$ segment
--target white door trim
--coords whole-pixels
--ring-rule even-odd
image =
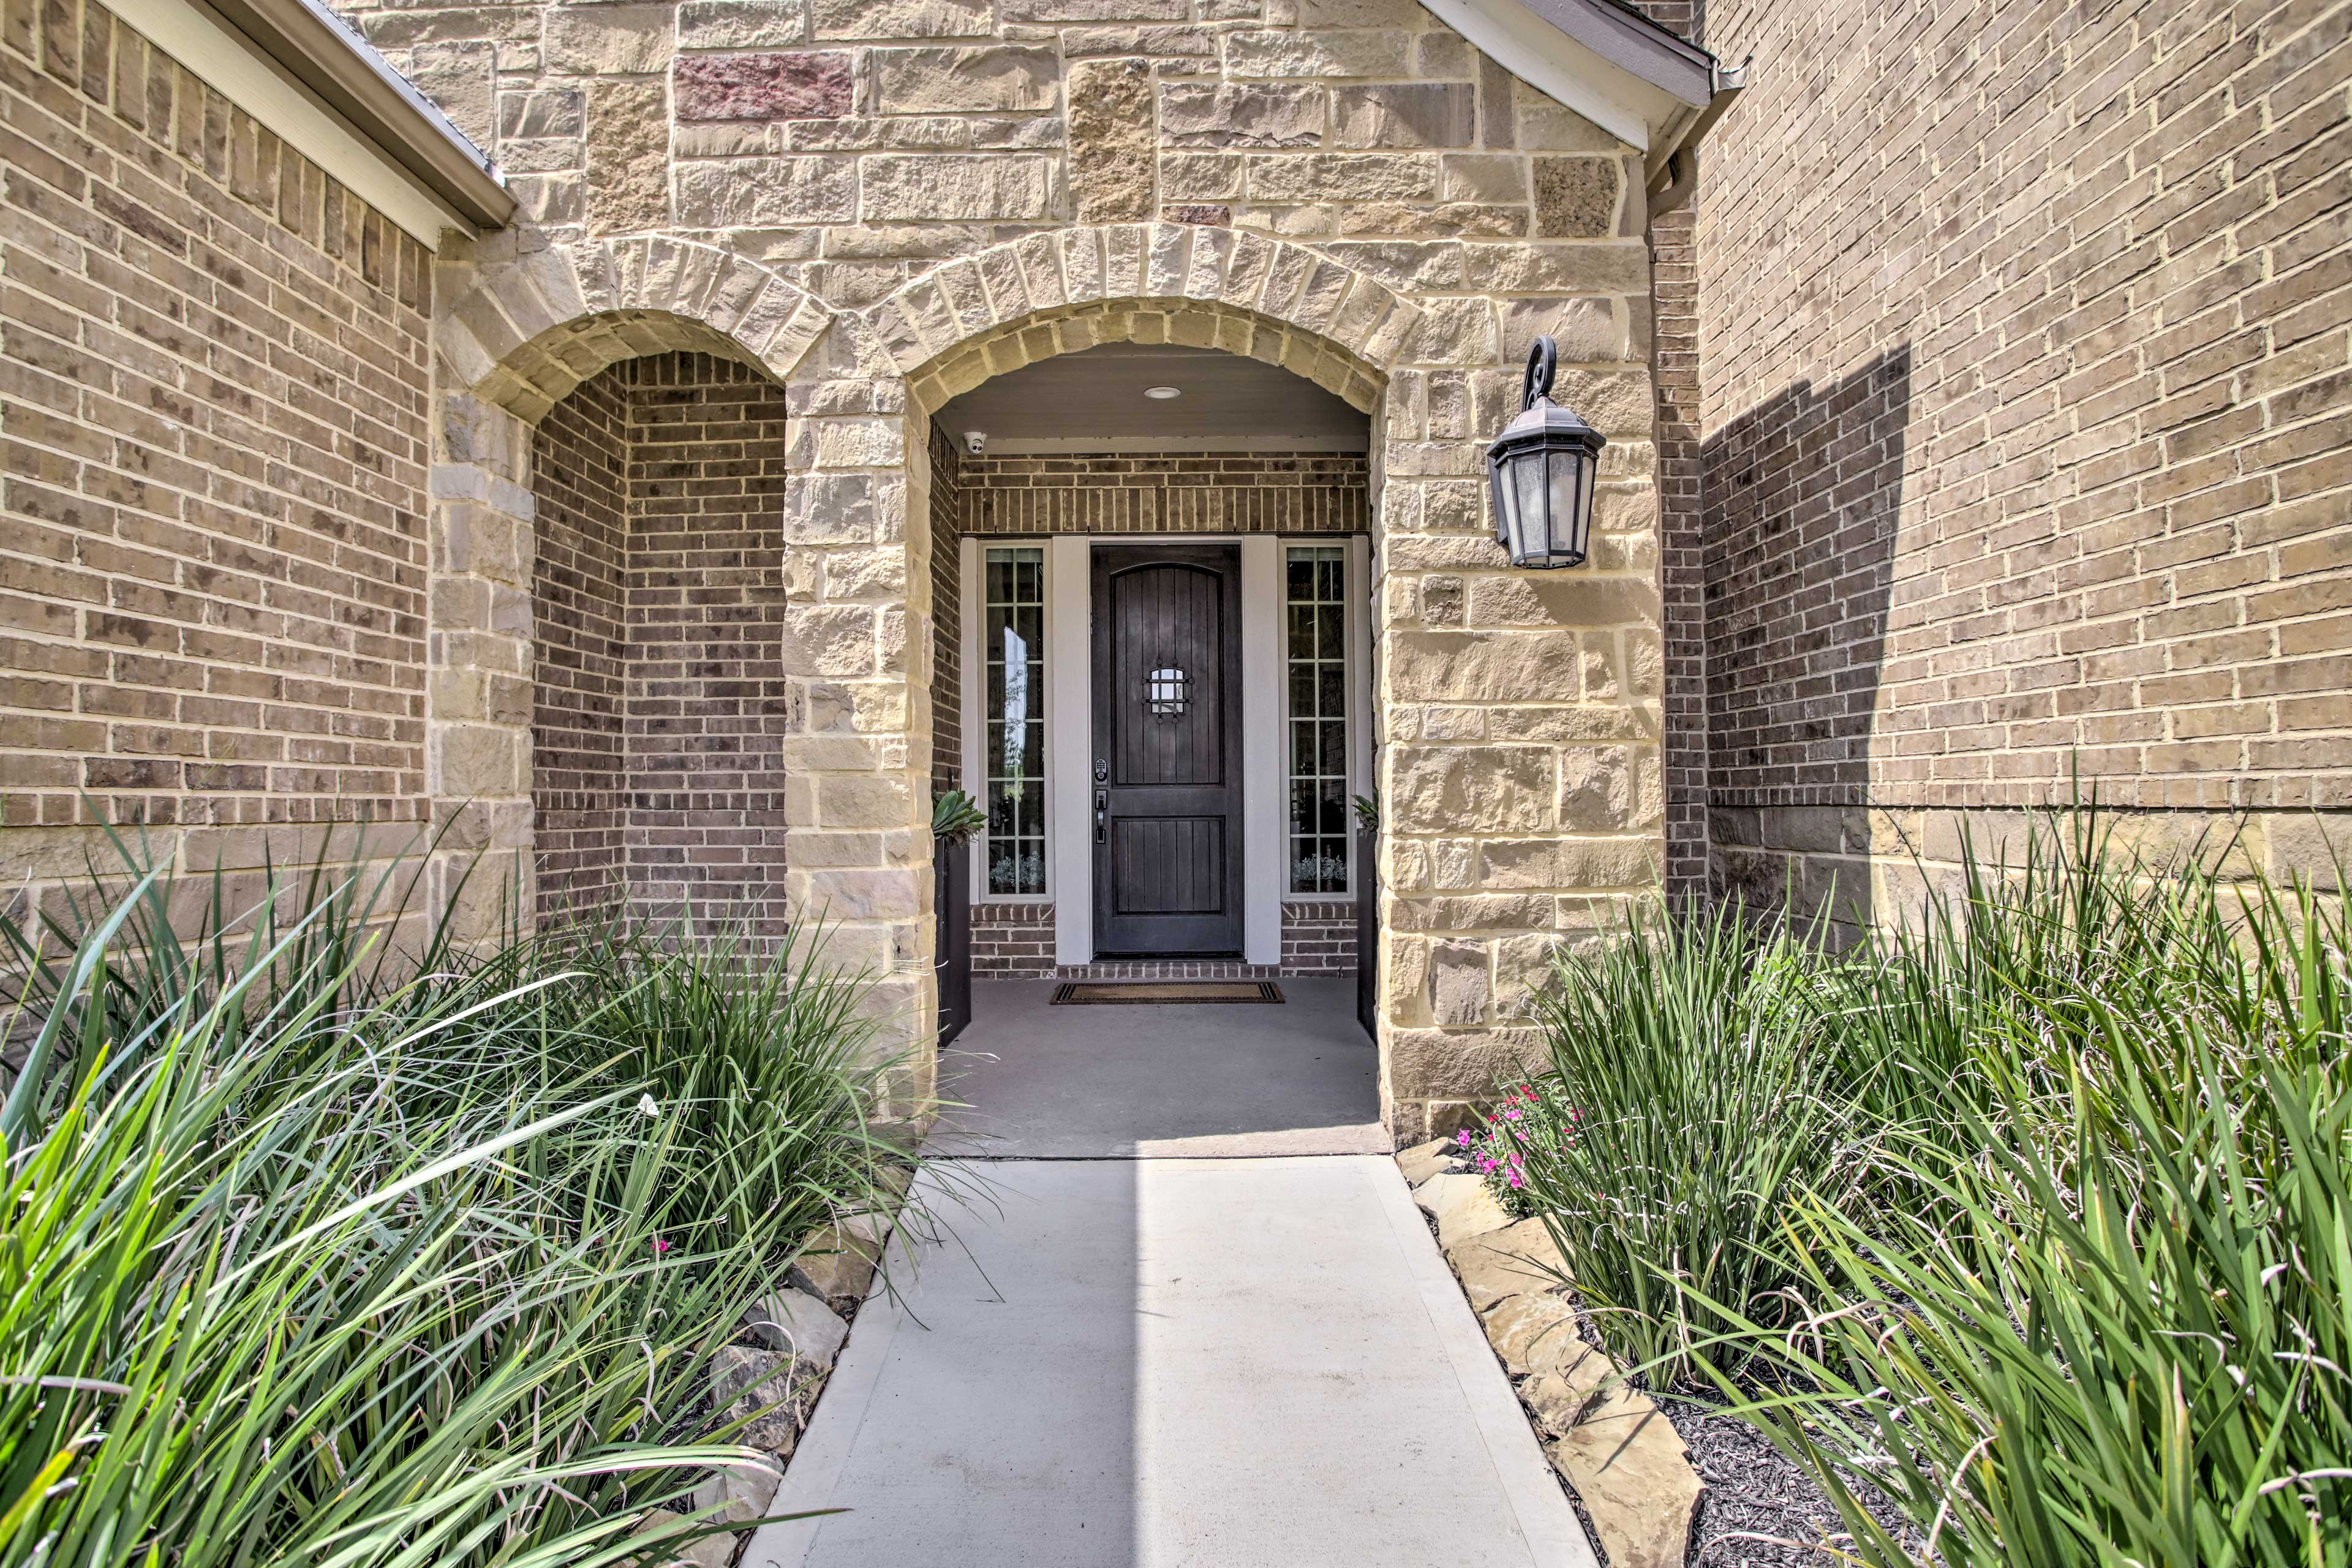
[[[1359,534],[1349,541],[1348,599],[1344,609],[1349,661],[1346,684],[1352,795],[1369,795],[1374,784],[1374,752],[1372,730],[1370,623],[1371,619],[1370,540]],[[1349,821],[1349,896],[1351,900],[1365,886],[1362,879],[1373,873],[1358,857],[1352,802]]]
[[[961,640],[961,773],[964,790],[986,813],[990,795],[985,770],[986,606],[985,595],[985,559],[981,541],[967,536],[959,542]],[[990,901],[987,874],[986,829],[969,837],[965,849],[970,860],[968,886],[972,904]]]
[[[1241,634],[1243,901],[1243,959],[1251,964],[1279,965],[1286,882],[1286,817],[1287,763],[1284,743],[1286,696],[1283,633],[1285,548],[1301,539],[1270,534],[1069,534],[1039,539],[963,539],[962,551],[964,769],[972,794],[985,805],[985,550],[994,544],[1045,548],[1048,897],[1055,909],[1055,962],[1081,965],[1095,958],[1092,922],[1092,551],[1097,544],[1237,543],[1240,556]],[[1368,662],[1369,616],[1353,602],[1349,605],[1350,650],[1349,719],[1358,790],[1370,776],[1369,694],[1360,688]],[[972,846],[972,902],[996,901],[987,891],[984,834]],[[1357,538],[1349,549],[1350,598],[1364,588],[1369,564],[1366,542]]]
[[[1280,964],[1285,854],[1282,805],[1286,776],[1284,741],[1286,689],[1282,655],[1283,539],[1260,533],[1241,540],[1242,669],[1237,673],[1243,694],[1244,875],[1244,958],[1250,964]]]
[[[1091,535],[1056,535],[1045,542],[1047,552],[1045,634],[1048,715],[1047,735],[1049,868],[1048,892],[1054,900],[1056,962],[1065,966],[1093,961],[1091,810],[1092,717],[1091,683]]]

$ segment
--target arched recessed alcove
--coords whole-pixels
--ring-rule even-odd
[[[1354,839],[1349,798],[1370,789],[1374,737],[1370,689],[1370,552],[1383,374],[1331,338],[1246,305],[1189,298],[1091,300],[1003,322],[909,372],[909,458],[929,532],[931,614],[930,768],[934,790],[961,786],[978,798],[989,820],[967,865],[975,977],[992,979],[1119,973],[1176,958],[1223,974],[1344,980],[1358,969],[1357,900],[1375,873]],[[1114,735],[1137,658],[1181,685],[1186,695],[1149,720],[1161,750],[1218,754],[1194,770],[1224,786],[1159,795],[1173,816],[1130,822],[1150,788],[1129,778],[1132,750]],[[1205,696],[1235,721],[1228,733],[1174,736]],[[1163,626],[1181,600],[1198,606],[1199,637]]]
[[[786,756],[794,698],[785,669],[787,416],[785,390],[751,365],[702,352],[676,350],[617,361],[587,377],[551,406],[532,429],[530,468],[537,541],[530,584],[534,635],[530,790],[541,919],[623,902],[647,915],[750,920],[772,930],[786,915]]]

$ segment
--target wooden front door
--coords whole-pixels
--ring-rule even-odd
[[[1239,549],[1229,544],[1097,547],[1092,557],[1094,734],[1092,784],[1096,948],[1102,954],[1237,954],[1242,945],[1241,710],[1239,686]]]

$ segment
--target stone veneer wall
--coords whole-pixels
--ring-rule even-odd
[[[407,844],[425,816],[426,326],[434,298],[425,249],[92,0],[8,5],[0,19],[0,224],[8,239],[0,310],[0,658],[11,674],[0,689],[0,875],[21,890],[111,859],[95,820],[152,824],[151,847],[191,868],[250,868],[308,855],[318,837],[293,826],[362,818],[395,825],[379,843]]]
[[[883,970],[884,1048],[929,1034],[933,935],[926,813],[936,733],[934,586],[925,421],[955,394],[1040,358],[1113,341],[1218,346],[1291,369],[1370,415],[1381,782],[1391,814],[1383,850],[1383,1094],[1391,1124],[1410,1142],[1441,1130],[1538,1046],[1518,1012],[1547,946],[1660,879],[1662,666],[1646,220],[1638,155],[1495,68],[1412,0],[818,0],[437,8],[352,2],[350,13],[499,157],[524,206],[512,232],[444,251],[434,348],[447,370],[436,423],[436,523],[454,544],[434,585],[436,657],[501,672],[529,661],[529,625],[506,616],[532,523],[517,494],[528,424],[602,364],[653,349],[698,347],[758,361],[790,389],[785,679],[803,700],[786,746],[793,897],[829,903],[837,953]],[[1507,566],[1485,519],[1480,452],[1510,413],[1528,335],[1546,330],[1569,346],[1559,393],[1609,434],[1593,563],[1544,583]],[[462,694],[430,712],[436,796],[463,802],[468,835],[496,848],[529,837],[528,730]],[[895,1084],[910,1108],[929,1090],[929,1056],[918,1048]]]
[[[540,421],[532,443],[539,545],[532,575],[538,645],[532,786],[542,916],[623,893],[648,912],[752,917],[772,929],[785,915],[784,746],[795,698],[782,675],[785,556],[777,531],[787,469],[785,392],[751,368],[697,353],[625,360],[582,384]]]
[[[2335,877],[2320,832],[2352,844],[2352,270],[2347,264],[2348,50],[2344,6],[2009,4],[1988,0],[1717,0],[1706,41],[1728,59],[1756,53],[1755,82],[1708,139],[1699,197],[1713,825],[1722,882],[1776,895],[1787,877],[1852,920],[1886,914],[1915,896],[1906,847],[1948,860],[1961,815],[2065,799],[2078,769],[2140,840],[2179,846],[2243,813],[2242,849],[2252,863]]]
[[[1367,531],[1370,519],[1367,459],[1360,455],[1327,453],[1203,453],[1173,454],[1116,453],[967,458],[960,474],[963,531],[975,535],[1046,535],[1059,533],[1345,533]]]

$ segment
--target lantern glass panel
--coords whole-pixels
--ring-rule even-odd
[[[1513,485],[1517,493],[1513,510],[1513,537],[1510,546],[1514,557],[1542,552],[1548,531],[1546,468],[1543,453],[1539,450],[1515,454],[1508,459]]]

